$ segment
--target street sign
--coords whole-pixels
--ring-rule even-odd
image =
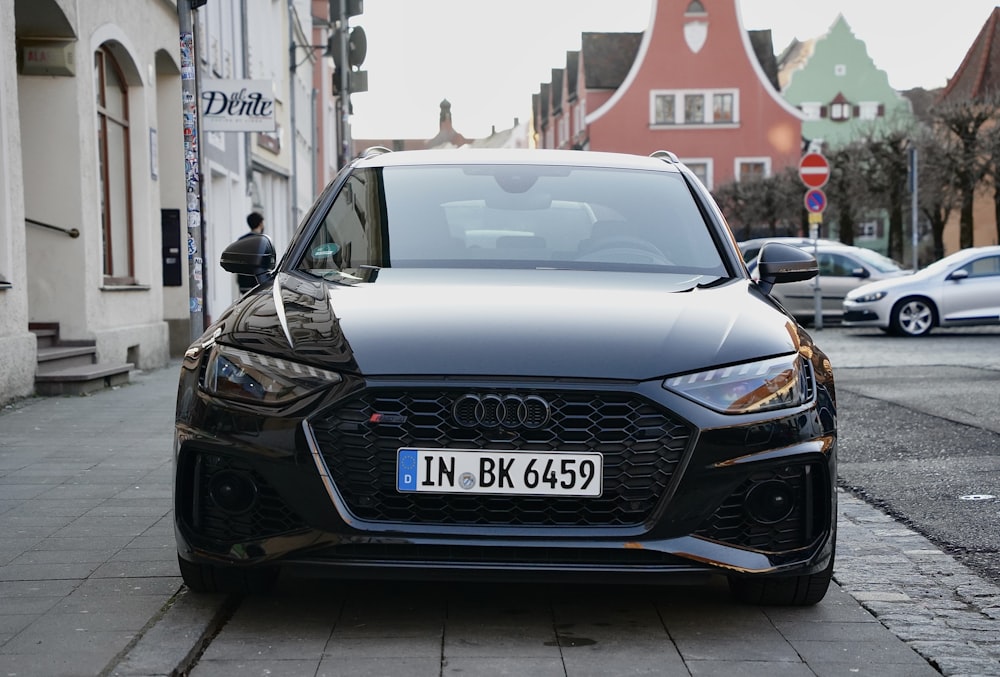
[[[826,158],[821,153],[811,152],[805,155],[801,160],[799,166],[799,174],[800,178],[805,185],[810,188],[820,188],[826,184],[829,178],[830,172],[830,167]]]
[[[810,213],[822,213],[827,205],[827,201],[825,193],[818,188],[808,190],[805,196],[804,201],[805,206]]]

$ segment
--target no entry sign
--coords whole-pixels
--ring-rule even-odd
[[[825,185],[829,179],[830,169],[827,159],[820,153],[812,152],[805,155],[801,160],[799,166],[799,175],[802,182],[809,188],[819,188]]]

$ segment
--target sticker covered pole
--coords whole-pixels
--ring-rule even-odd
[[[180,34],[180,47],[185,173],[188,270],[190,322],[190,333],[192,342],[200,337],[204,330],[204,277],[201,247],[202,237],[200,151],[199,144],[195,42],[193,34],[192,8],[205,4],[203,0],[182,0],[177,3]]]

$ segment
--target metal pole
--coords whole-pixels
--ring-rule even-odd
[[[188,270],[190,325],[191,341],[197,340],[204,332],[203,271],[203,260],[201,255],[202,229],[200,178],[200,160],[198,122],[196,71],[197,63],[192,26],[192,10],[188,0],[179,0],[177,4],[179,21],[185,167],[186,203],[188,238]]]
[[[349,126],[350,106],[350,85],[349,42],[350,37],[348,23],[347,0],[339,0],[339,14],[337,30],[340,34],[340,65],[339,69],[340,83],[340,122],[339,126],[340,146],[340,160],[338,169],[347,165],[351,158],[351,146]]]
[[[820,284],[820,277],[818,273],[814,279],[814,328],[818,330],[823,330],[822,296],[822,292]],[[820,235],[819,225],[818,223],[814,241],[814,257],[818,261],[819,257],[818,252],[818,239]]]
[[[911,207],[912,235],[912,246],[913,268],[914,272],[918,271],[919,267],[918,244],[918,154],[916,146],[911,146],[910,150],[911,162],[911,197],[912,203]]]

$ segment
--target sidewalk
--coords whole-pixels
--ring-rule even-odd
[[[0,410],[0,675],[167,675],[183,663],[215,620],[235,612],[224,599],[184,594],[176,567],[170,502],[172,426],[178,363],[163,370],[134,374],[132,384],[84,397],[28,399]],[[794,662],[795,674],[827,674],[837,655],[851,655],[863,674],[1000,675],[1000,590],[970,572],[919,535],[849,494],[841,494],[836,582],[826,600],[795,622],[775,625]],[[729,653],[719,666],[732,674],[758,674],[763,665],[742,658],[732,637],[727,648],[718,642],[699,651]],[[685,624],[704,623],[703,628],[719,628],[736,613],[730,604],[693,609]],[[196,674],[211,674],[212,656],[225,655],[226,633],[221,633]],[[873,618],[863,640],[847,631],[846,619]],[[867,651],[880,643],[899,645],[895,651]],[[283,641],[280,634],[258,639],[267,644]],[[772,620],[790,614],[777,610],[766,612]],[[241,610],[230,621],[238,628]],[[474,661],[466,672],[475,675]]]
[[[171,508],[172,432],[175,393],[179,362],[149,373],[133,373],[132,384],[82,397],[32,398],[0,409],[0,675],[97,675],[132,642],[182,584],[176,566]]]

